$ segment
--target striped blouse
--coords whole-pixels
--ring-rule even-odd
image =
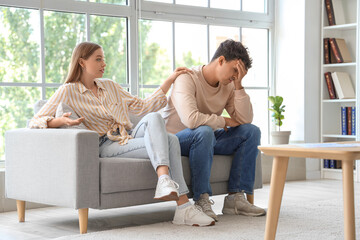
[[[107,135],[112,141],[118,141],[121,145],[126,144],[131,137],[126,130],[130,130],[132,127],[129,116],[129,112],[139,116],[144,115],[148,113],[157,111],[165,106],[167,101],[164,93],[160,87],[151,95],[144,100],[132,95],[126,91],[118,84],[111,80],[103,79],[94,79],[98,89],[98,98],[79,81],[74,83],[63,84],[32,119],[29,124],[29,128],[47,128],[47,122],[54,119],[57,107],[62,102],[68,105],[80,116],[85,118],[84,125],[90,130],[96,131],[100,136]],[[120,135],[116,134],[118,128]]]

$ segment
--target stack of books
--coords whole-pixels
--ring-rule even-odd
[[[324,168],[339,169],[341,168],[341,162],[343,162],[339,160],[325,159],[324,159]]]
[[[356,135],[356,107],[341,107],[341,134],[344,135]]]
[[[325,72],[324,74],[327,87],[329,94],[330,99],[354,99],[355,97],[355,93],[353,85],[349,75],[347,72]]]
[[[345,40],[341,38],[325,38],[323,39],[324,43],[323,45],[324,47],[324,62],[325,64],[336,63],[345,63],[352,62],[352,58],[349,51]]]

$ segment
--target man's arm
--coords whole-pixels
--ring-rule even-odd
[[[198,108],[195,95],[196,91],[196,87],[191,76],[188,74],[181,74],[174,83],[171,95],[171,99],[178,114],[182,122],[186,127],[191,129],[196,128],[202,125],[206,125],[212,127],[214,130],[225,126],[225,122],[224,118],[215,114],[205,114],[200,112]]]
[[[252,105],[250,99],[250,98],[243,88],[240,90],[234,90],[232,94],[229,99],[225,108],[231,117],[233,119],[239,123],[240,124],[251,123],[253,119],[253,112]]]

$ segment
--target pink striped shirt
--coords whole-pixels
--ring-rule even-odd
[[[141,99],[136,96],[133,96],[116,83],[111,80],[103,79],[94,79],[98,89],[98,98],[79,81],[74,83],[63,84],[32,119],[29,124],[29,128],[48,128],[47,122],[54,118],[58,105],[62,102],[68,105],[80,116],[85,118],[84,125],[90,130],[96,131],[100,136],[107,135],[111,140],[118,141],[121,145],[126,144],[131,137],[126,130],[132,129],[132,124],[129,117],[129,112],[139,116],[144,115],[148,113],[157,111],[165,106],[167,101],[164,93],[160,87],[151,95],[145,99]],[[120,136],[115,133],[119,128]]]

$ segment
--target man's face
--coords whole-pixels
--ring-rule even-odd
[[[236,60],[226,61],[224,57],[222,56],[221,55],[218,59],[217,77],[220,84],[226,85],[232,82],[237,79],[238,75],[238,67],[237,69],[238,60]]]

